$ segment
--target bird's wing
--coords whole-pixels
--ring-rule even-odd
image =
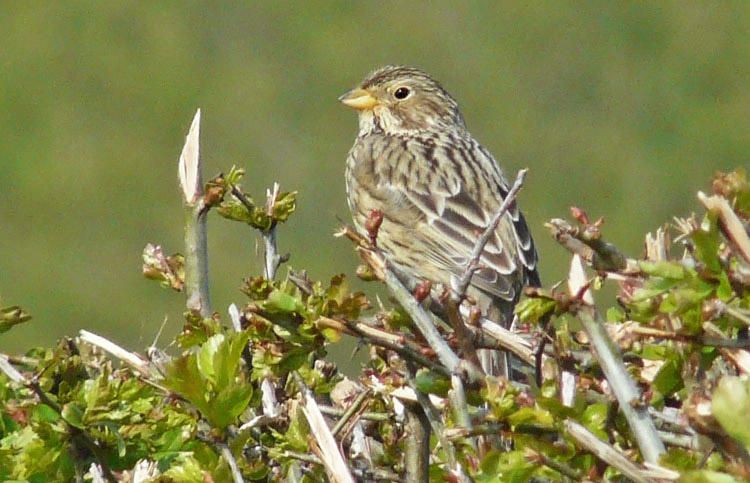
[[[416,209],[424,222],[414,226],[414,242],[422,245],[430,262],[455,275],[460,275],[469,259],[476,242],[498,210],[509,190],[508,183],[495,159],[472,138],[444,139],[430,137],[403,140],[399,143],[390,143],[392,149],[375,167],[381,188],[397,193],[394,197],[400,200],[401,209]],[[515,300],[523,284],[536,281],[536,253],[526,221],[514,203],[503,217],[480,257],[481,268],[474,275],[471,284],[485,293],[510,301]]]

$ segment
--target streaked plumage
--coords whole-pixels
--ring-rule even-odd
[[[403,275],[419,281],[427,279],[437,285],[450,286],[451,275],[460,276],[477,239],[500,206],[510,187],[502,169],[489,152],[475,140],[467,130],[455,100],[430,76],[414,68],[399,66],[386,66],[370,74],[361,85],[341,97],[340,101],[359,110],[359,133],[347,158],[346,173],[348,203],[357,229],[364,233],[364,225],[370,210],[380,210],[384,217],[376,242],[391,264]],[[473,277],[468,294],[476,299],[484,314],[495,321],[507,324],[524,285],[538,285],[537,254],[527,225],[518,207],[514,206],[501,220],[494,237],[490,239],[480,260],[482,267]]]

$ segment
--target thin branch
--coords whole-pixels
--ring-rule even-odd
[[[325,317],[321,317],[316,321],[316,325],[323,327],[332,328],[360,338],[364,341],[384,348],[392,351],[400,355],[404,358],[413,361],[422,366],[447,377],[451,376],[452,372],[444,366],[421,354],[418,347],[413,347],[409,342],[405,341],[403,336],[397,336],[382,330],[360,323],[342,322],[338,320]]]
[[[149,361],[138,354],[127,350],[107,339],[103,337],[83,329],[79,330],[79,337],[81,341],[85,342],[101,349],[127,364],[143,376],[152,378],[155,374],[155,370]]]
[[[526,459],[539,464],[544,465],[575,481],[584,481],[584,474],[578,470],[547,456],[541,452],[528,446],[525,450]]]
[[[607,334],[604,322],[593,306],[593,298],[589,290],[580,291],[586,284],[585,270],[581,258],[575,254],[572,260],[568,283],[569,292],[574,296],[580,296],[581,302],[576,311],[577,316],[581,322],[589,338],[594,353],[619,403],[620,407],[632,430],[645,461],[657,464],[660,455],[666,452],[664,445],[659,436],[652,420],[645,405],[640,404],[640,394],[624,364],[618,350]]]
[[[352,468],[352,473],[365,481],[391,481],[400,482],[404,480],[400,475],[386,470],[378,469],[362,469]],[[322,461],[315,455],[287,450],[282,452],[280,456],[289,458],[308,463],[319,465],[323,465]]]
[[[12,381],[19,383],[27,383],[26,377],[22,374],[11,365],[7,356],[3,354],[0,354],[0,370]]]
[[[210,317],[212,313],[209,285],[206,212],[204,210],[204,203],[200,161],[200,108],[194,117],[179,159],[178,168],[179,180],[183,196],[185,233],[184,237],[185,249],[185,287],[188,309],[199,311],[203,317]]]
[[[569,435],[575,439],[582,447],[609,465],[615,468],[628,478],[638,483],[655,483],[653,480],[644,475],[645,470],[634,463],[612,446],[599,438],[582,425],[575,421],[568,419],[563,422],[565,428]]]
[[[440,362],[452,373],[459,370],[460,360],[443,339],[432,320],[432,319],[390,269],[386,267],[385,272],[385,282],[389,290],[396,299],[411,317],[417,327],[424,337],[430,347],[435,351]]]
[[[230,468],[230,472],[231,472],[234,483],[244,483],[243,477],[236,460],[233,455],[228,445],[223,443],[218,445],[220,446],[222,457],[226,460]]]
[[[442,338],[431,318],[413,296],[401,283],[390,269],[385,268],[386,284],[397,300],[408,313],[430,346],[436,353],[441,363],[449,369],[451,373],[452,394],[451,398],[454,412],[459,424],[472,425],[465,397],[462,379],[455,376],[460,367],[468,369],[470,380],[479,380],[482,376],[481,371],[472,364],[467,362],[462,364],[461,361]]]
[[[462,427],[470,429],[472,426],[472,421],[469,412],[463,383],[460,378],[455,373],[451,377],[451,383],[452,387],[448,394],[454,411],[454,416],[456,419],[456,423]],[[470,445],[475,449],[477,448],[477,441],[471,437],[469,440]]]
[[[392,419],[390,415],[386,413],[365,412],[359,415],[359,419],[372,421],[383,422],[388,421]],[[342,417],[346,411],[342,409],[334,408],[329,406],[319,405],[319,408],[322,413],[331,416],[338,417]]]
[[[627,330],[632,334],[659,339],[673,340],[686,343],[693,343],[708,347],[714,347],[736,349],[750,348],[750,340],[744,339],[724,339],[717,337],[707,337],[698,335],[684,334],[638,325],[634,325]]]
[[[274,222],[268,232],[263,232],[262,235],[264,241],[265,253],[265,276],[269,281],[274,279],[278,268],[282,262],[282,256],[278,255],[276,229],[276,223]],[[279,184],[275,182],[272,190],[267,190],[267,204],[266,209],[269,216],[273,215],[274,206],[279,193]]]
[[[497,342],[499,348],[508,351],[512,353],[531,366],[535,365],[536,354],[532,347],[531,343],[521,337],[515,333],[485,318],[480,318],[480,327],[482,332],[490,337]]]
[[[518,173],[515,181],[500,207],[486,228],[482,235],[475,243],[471,256],[467,262],[463,273],[460,279],[455,283],[454,292],[459,299],[463,298],[470,284],[475,271],[479,268],[479,261],[486,245],[491,237],[493,236],[502,217],[507,211],[515,200],[523,184],[528,169],[522,169]]]
[[[568,221],[555,218],[544,224],[550,232],[554,239],[574,255],[578,255],[596,270],[617,271],[632,265],[631,260],[615,246],[596,237],[587,236],[586,231],[571,225]]]
[[[718,213],[722,230],[727,237],[740,254],[742,255],[746,262],[750,262],[750,238],[743,224],[739,219],[726,199],[716,195],[710,196],[705,195],[703,192],[699,192],[697,196],[699,200],[707,210]]]
[[[406,472],[406,481],[410,483],[421,483],[429,480],[430,438],[431,429],[429,421],[421,409],[407,406],[406,411],[406,429],[408,433],[405,446],[405,452],[404,456]]]
[[[413,377],[416,372],[416,368],[411,361],[407,361],[408,372],[406,378],[409,385],[414,392],[421,407],[446,456],[449,466],[462,481],[470,481],[461,467],[456,457],[456,450],[453,444],[445,435],[445,426],[440,414],[433,405],[426,394],[422,393],[417,387]]]
[[[358,395],[358,397],[351,403],[342,416],[337,422],[331,432],[334,437],[338,434],[366,401],[372,391],[368,388]]]

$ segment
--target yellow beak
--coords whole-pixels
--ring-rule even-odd
[[[339,96],[339,101],[348,106],[358,110],[364,110],[372,108],[378,104],[378,100],[367,90],[359,88],[356,88],[349,91],[340,97]]]

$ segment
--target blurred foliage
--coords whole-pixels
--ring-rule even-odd
[[[181,243],[180,193],[162,182],[174,176],[181,143],[195,108],[202,107],[206,126],[203,135],[204,164],[209,175],[230,164],[246,165],[248,190],[254,193],[278,180],[283,190],[303,192],[299,216],[294,218],[280,248],[294,254],[294,265],[307,267],[314,278],[330,278],[332,259],[340,260],[341,243],[330,236],[338,223],[349,218],[344,196],[343,163],[356,132],[355,114],[337,104],[336,97],[362,79],[367,72],[386,63],[408,63],[432,72],[458,98],[471,131],[499,158],[508,172],[532,168],[520,200],[540,247],[543,279],[559,280],[566,264],[541,231],[541,222],[574,203],[608,216],[608,231],[630,255],[640,252],[641,234],[674,214],[686,214],[697,208],[692,195],[715,170],[740,165],[750,158],[750,90],[750,5],[746,2],[601,2],[591,0],[555,2],[316,2],[292,3],[248,2],[166,2],[133,4],[112,2],[6,2],[0,21],[4,47],[0,50],[0,160],[1,223],[0,294],[35,314],[35,327],[2,334],[0,349],[15,349],[55,340],[84,326],[127,343],[150,344],[167,315],[165,338],[179,329],[180,303],[141,282],[135,263],[146,240],[159,239],[167,251]],[[261,265],[253,240],[241,226],[220,223],[211,218],[211,269],[226,276],[212,280],[214,305],[223,310],[237,294],[235,281]]]

